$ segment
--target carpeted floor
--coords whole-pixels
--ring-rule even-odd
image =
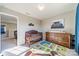
[[[78,55],[75,51],[74,49],[70,49],[56,44],[47,42],[48,41],[42,41],[40,42],[39,42],[35,44],[31,45],[31,47],[36,49],[46,51],[46,52],[55,51],[59,53],[64,56],[78,56]]]
[[[2,41],[2,51],[4,51],[5,49],[8,49],[8,48],[18,47],[16,46],[16,40],[14,39],[12,40],[11,39],[5,40]],[[67,49],[67,51],[65,50],[67,52],[65,56],[78,56],[77,53],[75,52],[75,50],[72,49]],[[34,48],[36,49],[39,50],[39,46],[38,46],[39,42],[31,46],[30,48]],[[48,47],[49,43],[47,43],[48,45],[44,45],[45,47]],[[26,45],[22,45],[23,47],[26,47]],[[48,48],[44,49],[42,51],[44,51],[44,50],[47,51],[46,49]],[[55,48],[54,46],[53,48]],[[61,51],[60,53],[62,53]],[[56,49],[53,49],[56,50]],[[45,44],[45,43],[44,43]],[[43,44],[42,45],[43,45]],[[37,47],[37,48],[36,48]],[[51,47],[50,47],[51,48]],[[59,47],[58,47],[59,48]],[[18,49],[18,48],[17,49]],[[41,49],[40,49],[41,50]],[[64,50],[63,50],[64,51]]]

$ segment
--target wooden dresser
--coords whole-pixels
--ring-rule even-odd
[[[70,33],[60,33],[50,32],[46,32],[46,40],[50,42],[53,42],[60,45],[70,48]]]

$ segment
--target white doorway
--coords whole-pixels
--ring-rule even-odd
[[[1,19],[1,25],[0,23],[1,31],[1,35],[0,33],[1,37],[1,52],[9,48],[17,46],[17,17],[16,16],[5,13],[0,13]]]

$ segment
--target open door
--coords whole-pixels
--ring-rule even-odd
[[[75,49],[79,56],[79,4],[78,4],[76,12],[76,25],[75,38]]]

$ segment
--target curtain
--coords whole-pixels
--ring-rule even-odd
[[[79,4],[78,4],[76,12],[76,23],[75,36],[75,49],[78,54],[79,54]]]

